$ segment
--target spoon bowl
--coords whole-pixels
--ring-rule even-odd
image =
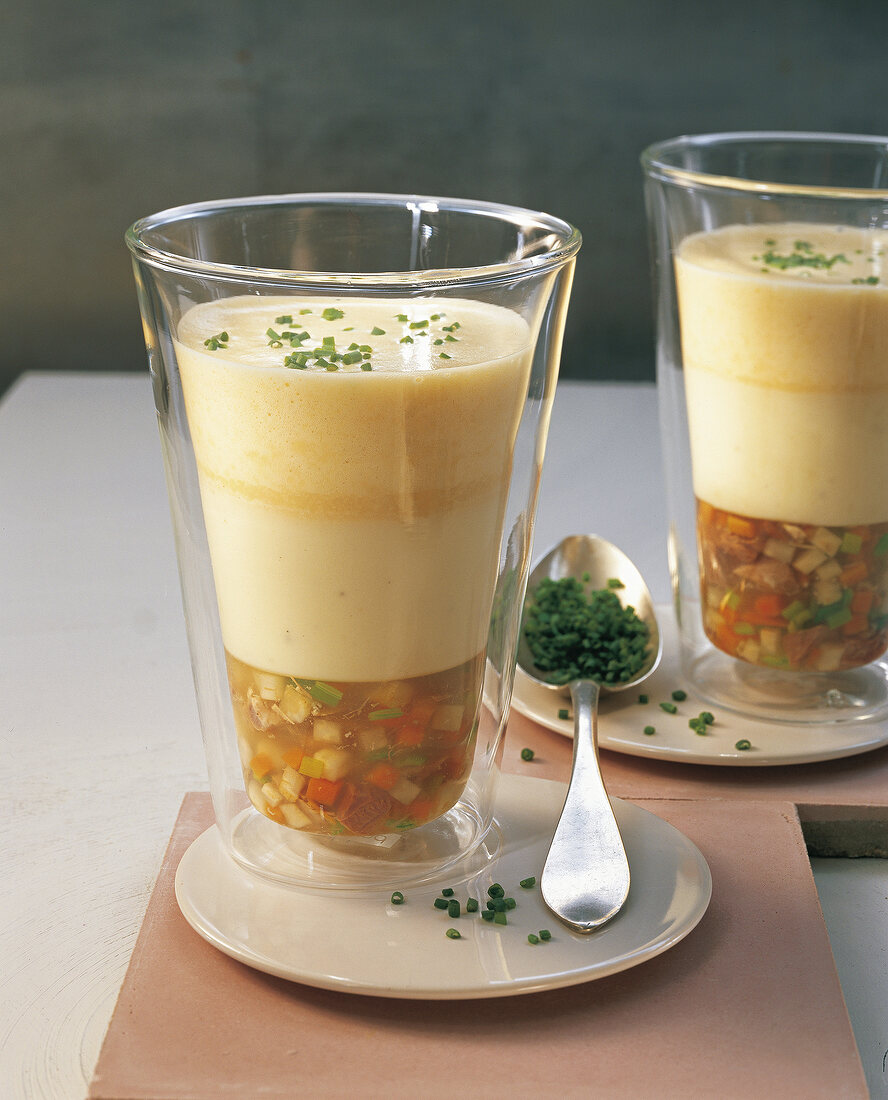
[[[628,897],[631,869],[601,774],[598,757],[597,718],[599,691],[614,692],[635,687],[654,671],[661,657],[662,643],[650,593],[638,569],[624,553],[608,541],[594,535],[568,536],[542,558],[530,574],[524,612],[533,604],[535,591],[544,577],[555,581],[569,577],[585,582],[590,590],[609,588],[611,580],[618,580],[621,587],[611,587],[624,607],[631,607],[649,629],[644,664],[631,678],[615,683],[600,683],[592,679],[576,679],[567,684],[555,684],[536,665],[522,625],[517,663],[526,676],[555,695],[571,695],[574,717],[573,764],[567,795],[541,875],[541,894],[548,908],[573,930],[586,933],[598,929],[618,913]]]

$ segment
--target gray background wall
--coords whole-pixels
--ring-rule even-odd
[[[0,391],[23,369],[143,370],[145,359],[123,231],[138,217],[178,203],[239,195],[308,190],[384,190],[485,198],[547,210],[577,224],[584,234],[564,351],[563,373],[569,377],[652,378],[653,348],[646,237],[638,155],[649,142],[681,133],[731,129],[799,129],[887,133],[888,0],[753,0],[729,6],[695,0],[498,0],[311,0],[148,0],[0,0],[0,222],[3,262],[0,268]]]

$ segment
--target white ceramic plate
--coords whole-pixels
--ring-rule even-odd
[[[601,697],[599,720],[599,746],[629,755],[700,764],[738,766],[768,766],[805,763],[839,758],[863,753],[888,744],[888,723],[867,721],[819,726],[768,723],[717,709],[697,696],[679,671],[678,640],[673,616],[668,608],[658,605],[657,614],[663,640],[663,655],[659,667],[639,688]],[[558,718],[558,709],[569,706],[569,699],[563,699],[530,681],[518,668],[516,675],[511,706],[519,713],[557,733],[573,739],[573,721]],[[716,721],[702,737],[688,727],[688,721],[707,709],[716,715]],[[672,703],[671,693],[678,688],[687,692],[687,699],[676,704],[678,712],[673,716],[659,708],[659,702]],[[749,750],[736,750],[735,744],[744,738],[752,744]],[[637,701],[640,693],[647,694],[650,703],[641,706]],[[655,735],[644,735],[645,725],[655,726]]]
[[[711,897],[711,876],[699,849],[671,825],[630,803],[613,800],[630,860],[632,883],[625,910],[598,932],[585,936],[567,930],[544,908],[538,888],[521,889],[520,879],[539,876],[566,790],[565,785],[544,780],[502,775],[495,809],[502,842],[497,857],[481,872],[464,881],[448,881],[406,891],[404,905],[392,905],[390,890],[347,893],[289,889],[243,871],[226,853],[215,825],[194,841],[181,860],[176,877],[176,897],[184,916],[201,936],[224,953],[258,970],[308,985],[354,993],[402,998],[445,999],[479,998],[526,993],[584,982],[626,969],[662,953],[684,938],[702,918]],[[488,885],[498,881],[517,902],[504,927],[464,912],[465,898],[475,896],[483,909]],[[455,920],[432,905],[444,886],[452,886],[464,913]],[[547,927],[553,939],[532,946],[526,936]],[[447,938],[447,928],[458,929],[461,939]]]

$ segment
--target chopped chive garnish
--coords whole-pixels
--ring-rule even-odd
[[[342,357],[342,362],[348,365],[361,362],[363,357],[360,351],[355,350],[345,353]]]
[[[413,344],[414,342],[413,338],[408,335],[400,339],[399,343],[406,344]]]
[[[398,314],[395,319],[401,322],[407,322],[409,317],[405,314]]]
[[[374,326],[371,330],[371,335],[377,336],[386,334],[384,330],[378,326]]]
[[[275,318],[275,324],[282,325],[288,325],[293,323],[293,317],[290,313],[286,315],[282,315]]]
[[[332,336],[326,336],[322,338],[322,345],[327,348],[335,348],[335,338]]]
[[[299,310],[299,315],[308,315],[312,313],[312,310],[309,308],[304,308]]]
[[[498,883],[494,883],[487,889],[488,896],[491,898],[502,898],[504,895],[504,888]]]
[[[430,320],[432,321],[436,321],[440,319],[442,315],[436,313],[431,315]]]
[[[459,918],[461,914],[461,909],[460,902],[453,897],[448,903],[447,909],[449,917],[453,919]]]
[[[505,911],[494,912],[493,919],[494,923],[501,925],[507,925],[507,917]]]
[[[539,931],[539,936],[542,941],[547,941],[551,940],[551,933],[548,929],[544,929]]]
[[[481,911],[481,916],[485,921],[492,922],[494,918],[494,914],[492,910],[484,909],[486,910]]]
[[[715,720],[714,716],[711,712],[705,711],[698,716],[706,725],[714,724]]]
[[[433,345],[435,346],[439,346],[443,345],[444,341],[442,339],[438,338],[433,341]]]
[[[385,708],[369,712],[368,717],[371,720],[385,720],[403,716],[404,711],[398,708]]]
[[[660,702],[659,705],[662,710],[667,713],[673,714],[677,714],[677,707],[674,703],[668,702]]]
[[[342,692],[331,685],[320,681],[290,677],[293,682],[307,691],[312,698],[319,702],[329,705],[338,705],[343,697]]]
[[[447,899],[442,897],[434,899],[434,908],[442,910],[447,910],[449,903]]]
[[[450,334],[448,334],[445,339],[449,342],[459,342],[458,339]]]
[[[229,335],[227,331],[223,331],[204,340],[204,346],[213,351],[220,349],[225,350],[227,344],[229,339]]]
[[[746,751],[751,749],[751,742],[747,739],[739,739],[735,744],[735,749],[739,751]]]
[[[687,694],[683,689],[679,689],[672,691],[671,696],[672,699],[677,702],[685,701],[687,698]]]
[[[409,328],[413,330],[420,329],[428,327],[428,320],[423,320],[409,323]]]
[[[371,371],[373,366],[368,362],[361,362],[361,371]]]
[[[520,752],[521,759],[528,762],[533,760],[535,755],[533,750],[529,748],[525,747]]]
[[[454,928],[448,928],[446,931],[446,936],[451,939],[460,939],[461,935],[459,931]]]
[[[535,885],[536,881],[535,876],[531,876],[524,879],[520,880],[519,885],[524,889],[531,889]]]
[[[466,911],[469,913],[474,913],[478,911],[479,905],[478,900],[475,898],[469,897],[466,902]]]
[[[442,352],[440,353],[439,354],[439,358],[448,360],[452,358],[453,357],[443,352]]]
[[[391,903],[394,905],[399,905],[403,904],[405,899],[403,893],[399,891],[394,891],[391,896]]]
[[[560,708],[558,711],[558,718],[561,720],[569,720],[569,710],[566,708]]]
[[[323,310],[322,315],[323,319],[330,321],[336,320],[341,318],[345,315],[343,311],[334,307],[328,307]]]
[[[453,896],[454,892],[453,888],[447,888],[442,889],[441,893],[443,897],[449,898]]]
[[[649,700],[648,694],[640,694],[638,697],[638,704],[647,704]]]
[[[533,933],[530,933],[527,938],[528,942],[533,945],[536,945],[540,943],[540,937]]]
[[[343,329],[344,332],[349,332],[354,330],[354,326],[348,326]]]
[[[622,581],[618,578],[608,578],[607,583],[607,588],[612,589],[619,589],[625,587]]]

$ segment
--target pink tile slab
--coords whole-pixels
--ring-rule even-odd
[[[198,1100],[223,1097],[369,1097],[503,1094],[520,1097],[675,1098],[765,1096],[864,1099],[867,1093],[794,807],[786,802],[654,800],[641,803],[686,833],[704,853],[713,874],[713,900],[699,927],[670,951],[628,971],[579,986],[504,1000],[417,1002],[358,997],[300,986],[249,969],[211,948],[184,922],[174,901],[173,878],[181,853],[212,819],[208,796],[189,793],[182,807],[129,967],[89,1093],[91,1100]]]

